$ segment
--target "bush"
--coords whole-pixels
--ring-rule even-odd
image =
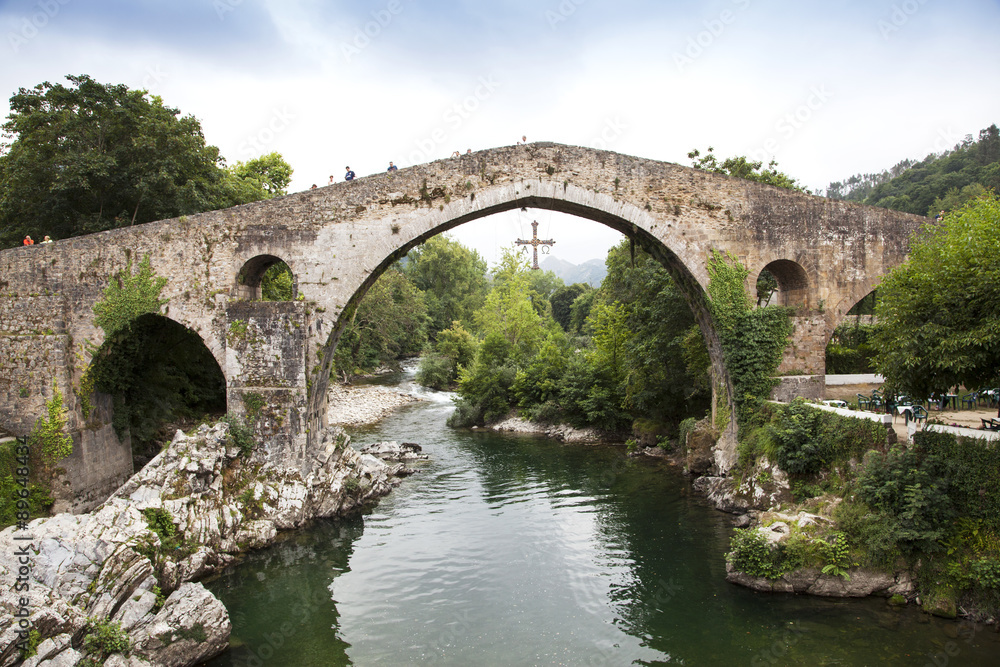
[[[735,529],[730,542],[730,551],[727,555],[727,561],[733,565],[735,569],[751,576],[772,579],[778,579],[785,573],[794,569],[794,563],[786,563],[784,556],[784,548],[779,545],[771,545],[761,532],[753,528],[746,529]]]
[[[228,438],[229,442],[240,450],[240,455],[247,458],[252,452],[256,444],[256,440],[252,431],[243,420],[230,413],[221,420],[229,425],[229,431]]]
[[[122,628],[120,623],[113,623],[107,620],[98,621],[91,619],[87,627],[88,633],[83,643],[84,648],[90,653],[98,654],[102,659],[113,653],[121,653],[127,656],[131,649],[131,644],[127,633]]]
[[[419,367],[415,377],[417,383],[423,386],[442,391],[450,389],[453,380],[454,366],[451,359],[442,355],[432,353],[423,355],[420,359]]]

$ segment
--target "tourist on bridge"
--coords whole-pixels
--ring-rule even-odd
[[[355,172],[351,170],[349,166],[345,167],[346,171],[345,176],[345,181],[352,181],[355,177]]]
[[[391,160],[388,167],[387,172],[391,172],[396,171],[398,169]]]
[[[50,236],[46,235],[45,235],[41,244],[47,244],[52,243]]]
[[[29,235],[24,238],[23,243],[24,246],[30,246],[34,245],[34,241],[31,239],[30,235]]]

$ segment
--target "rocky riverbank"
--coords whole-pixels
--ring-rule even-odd
[[[391,388],[376,386],[347,386],[333,383],[328,390],[328,423],[332,425],[350,426],[375,423],[399,407],[421,399],[414,396]]]
[[[170,445],[93,512],[81,515],[62,514],[29,522],[26,531],[11,527],[0,533],[0,578],[4,583],[0,606],[0,666],[8,667],[22,660],[20,626],[34,629],[37,651],[24,665],[75,665],[87,656],[107,665],[135,667],[150,664],[181,667],[196,664],[221,652],[227,645],[231,627],[225,607],[196,580],[233,561],[236,554],[273,543],[279,531],[295,528],[313,519],[341,515],[390,490],[404,464],[386,462],[348,447],[349,438],[337,429],[327,432],[322,448],[304,470],[271,464],[261,455],[243,454],[229,436],[227,424],[201,427],[190,437],[179,431]],[[104,651],[96,638],[99,624],[129,644],[128,651]],[[13,583],[23,574],[24,590],[13,591]]]
[[[598,431],[594,429],[577,429],[568,425],[562,424],[555,425],[541,424],[517,417],[510,417],[502,421],[487,426],[488,429],[500,432],[511,432],[541,435],[569,443],[595,443],[606,442],[606,438]]]

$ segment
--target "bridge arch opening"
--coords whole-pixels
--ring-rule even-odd
[[[825,350],[826,368],[827,374],[869,374],[875,372],[874,359],[876,350],[871,343],[876,331],[876,321],[874,317],[874,311],[877,300],[877,290],[872,290],[847,310],[831,333]]]
[[[236,295],[239,300],[289,301],[294,300],[298,294],[298,286],[296,276],[284,260],[274,255],[262,254],[247,260],[238,272],[236,282]]]
[[[809,305],[809,279],[806,270],[798,263],[790,260],[783,259],[769,262],[758,274],[757,285],[758,305],[779,305],[799,309],[807,309]]]
[[[711,402],[712,410],[728,408],[731,415],[735,413],[730,380],[726,371],[720,342],[713,326],[704,287],[694,271],[699,271],[707,283],[707,271],[699,263],[705,260],[701,255],[681,256],[692,252],[680,237],[673,238],[671,226],[638,208],[607,195],[595,197],[593,192],[565,185],[548,188],[556,194],[542,193],[538,189],[530,195],[532,183],[508,184],[476,193],[477,204],[483,207],[471,211],[467,200],[438,207],[443,216],[433,209],[410,216],[410,225],[391,225],[392,237],[386,235],[384,245],[390,249],[373,268],[365,270],[365,277],[352,293],[330,331],[323,356],[309,394],[308,417],[311,433],[321,432],[326,424],[327,387],[330,380],[334,351],[345,328],[353,317],[360,301],[379,277],[412,249],[433,237],[469,222],[514,209],[540,209],[563,213],[602,224],[621,233],[667,270],[691,310],[705,340],[713,376],[720,379],[711,389],[720,391],[718,399]],[[736,422],[729,420],[720,440],[716,455],[720,469],[729,469],[729,461],[735,454]],[[382,239],[371,239],[370,243],[376,246]],[[453,215],[449,215],[449,208],[456,209]]]
[[[95,393],[110,396],[113,407],[112,423],[120,440],[130,439],[135,470],[145,465],[173,435],[177,428],[187,429],[205,419],[212,420],[226,414],[226,382],[220,366],[198,333],[167,317],[157,314],[144,314],[108,337],[95,353],[86,373],[86,380]]]

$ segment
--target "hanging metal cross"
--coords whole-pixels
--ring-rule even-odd
[[[539,223],[533,220],[532,224],[533,234],[531,240],[526,240],[518,239],[516,242],[517,245],[526,246],[533,246],[533,263],[532,270],[540,270],[538,262],[538,246],[549,246],[554,245],[555,240],[539,240],[537,234],[537,230]],[[543,248],[544,252],[548,252],[548,248]]]

